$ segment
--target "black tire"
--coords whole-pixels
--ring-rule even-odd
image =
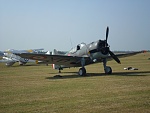
[[[111,67],[108,66],[104,69],[105,73],[106,74],[112,74],[112,70]]]
[[[80,68],[78,74],[81,76],[85,76],[86,74],[86,69],[84,68]]]

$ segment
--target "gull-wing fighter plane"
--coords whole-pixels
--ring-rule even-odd
[[[111,74],[112,72],[112,68],[106,65],[107,61],[114,59],[116,62],[120,64],[121,63],[118,57],[125,57],[133,55],[140,53],[141,53],[141,51],[137,52],[130,53],[124,54],[119,54],[115,55],[111,50],[110,52],[110,47],[107,42],[108,39],[109,27],[107,27],[106,32],[106,39],[104,40],[100,40],[93,42],[89,44],[82,43],[77,45],[75,48],[73,48],[68,52],[64,55],[58,54],[60,55],[53,53],[55,54],[49,55],[39,54],[27,53],[17,54],[20,56],[24,58],[25,58],[42,61],[46,63],[51,63],[49,64],[57,65],[57,67],[60,71],[63,68],[77,67],[81,67],[78,72],[80,76],[86,75],[86,71],[85,66],[90,64],[102,62],[104,67],[104,70],[106,74]]]
[[[2,60],[0,60],[0,62],[6,63],[6,66],[12,66],[14,63],[19,62],[20,65],[23,65],[27,63],[28,62],[34,62],[36,61],[24,58],[19,57],[21,56],[15,55],[17,53],[41,53],[43,52],[41,51],[45,49],[36,49],[24,50],[18,50],[10,49],[5,51],[4,50]]]

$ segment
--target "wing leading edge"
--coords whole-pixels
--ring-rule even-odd
[[[16,54],[22,57],[23,58],[31,59],[36,60],[43,61],[43,62],[51,64],[64,65],[68,67],[77,67],[81,66],[81,59],[82,57],[71,56],[57,55],[52,55],[40,54],[26,53],[22,53],[20,54]],[[90,59],[87,57],[85,57],[86,61],[87,61]]]
[[[60,65],[64,65],[68,67],[80,67],[81,65],[81,60],[83,57],[72,56],[56,55],[52,55],[40,54],[26,53],[22,53],[20,54],[16,54],[22,57],[23,58],[31,59],[36,60],[42,61],[46,63]],[[136,52],[121,54],[120,54],[115,55],[119,58],[127,57],[132,56],[143,52],[141,51],[137,52]],[[84,57],[85,61],[85,65],[89,65],[90,64],[102,62],[102,61],[101,57],[99,60],[98,58],[96,62],[94,62],[89,58],[91,57]],[[113,57],[109,56],[107,58],[108,61],[112,60],[112,58]]]

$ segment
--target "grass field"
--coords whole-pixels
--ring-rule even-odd
[[[54,77],[58,71],[51,68],[51,66],[39,65],[35,65],[19,66],[16,64],[11,67],[7,67],[1,63],[0,66],[0,113],[21,113],[28,112],[32,113],[36,112],[60,113],[101,113],[117,113],[150,113],[150,60],[147,59],[150,58],[150,53],[146,53],[130,57],[120,59],[122,63],[121,65],[116,63],[115,61],[109,61],[108,65],[112,67],[113,71],[113,75],[106,75],[102,73],[104,73],[102,64],[97,64],[91,65],[86,67],[87,71],[87,77],[79,77],[76,72],[78,72],[78,68],[64,69],[61,74],[64,77],[56,78]],[[138,70],[125,70],[122,68],[130,66],[140,69]]]

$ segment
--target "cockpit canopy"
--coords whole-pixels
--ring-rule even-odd
[[[73,53],[72,54],[76,52],[82,48],[87,44],[83,43],[80,43],[82,44],[79,44],[75,47],[70,50],[69,53]]]

